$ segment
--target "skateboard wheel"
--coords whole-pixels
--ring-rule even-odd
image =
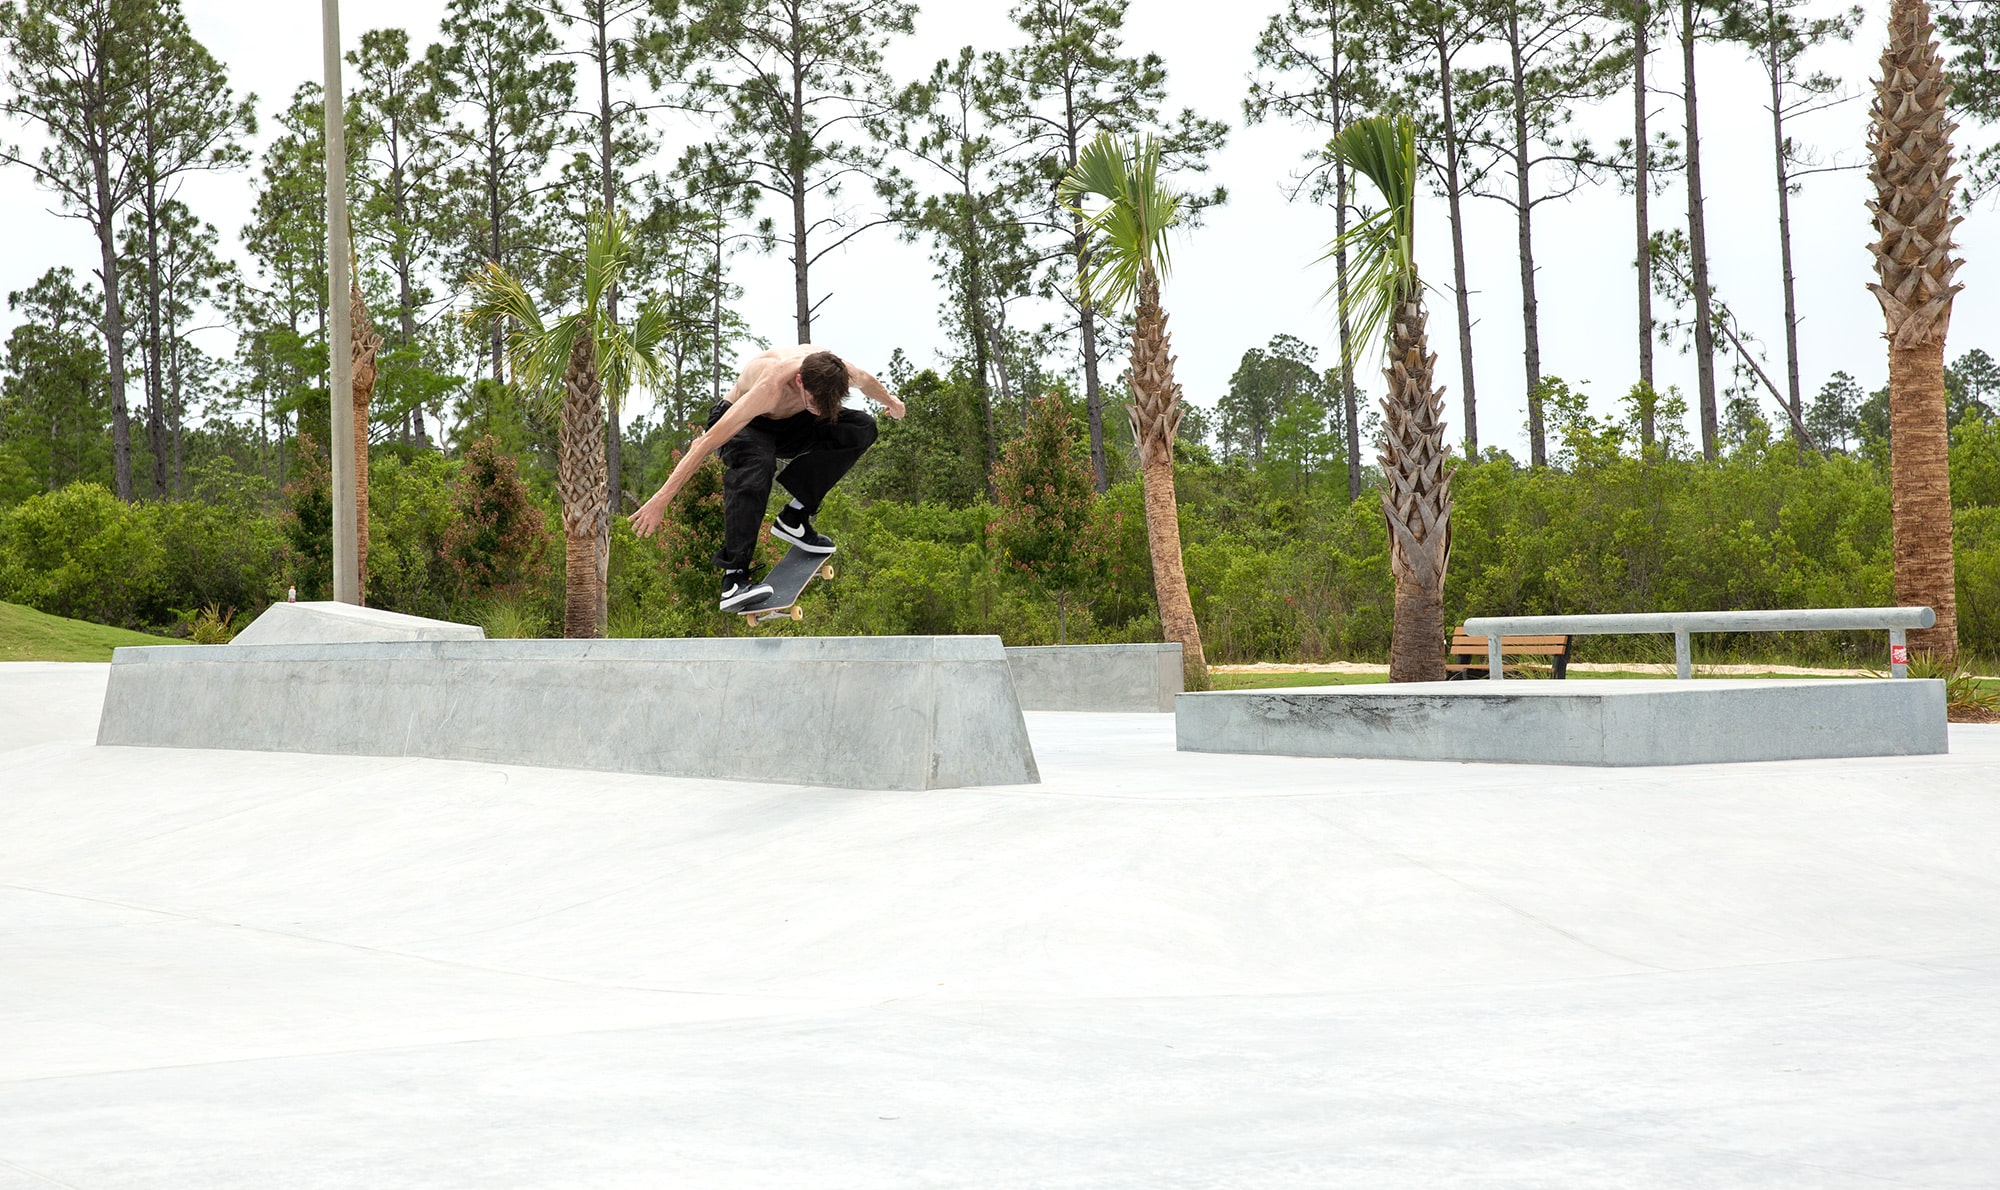
[[[834,578],[834,571],[831,563],[821,566],[820,575],[823,579],[830,580]]]
[[[803,617],[802,610],[796,606],[791,608],[789,613],[792,620],[796,622],[802,621]]]

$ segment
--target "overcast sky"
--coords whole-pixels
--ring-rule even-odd
[[[1331,233],[1328,211],[1284,198],[1285,181],[1316,134],[1283,124],[1243,127],[1241,107],[1255,39],[1279,0],[1197,5],[1187,0],[1132,0],[1127,52],[1156,51],[1167,61],[1172,102],[1229,122],[1234,129],[1211,174],[1230,188],[1231,200],[1178,243],[1165,298],[1186,393],[1204,406],[1221,396],[1242,352],[1282,331],[1322,347],[1322,363],[1333,356],[1327,268],[1312,264]],[[1630,199],[1607,185],[1539,209],[1536,234],[1544,371],[1586,386],[1603,413],[1637,376]],[[1767,347],[1782,386],[1782,331],[1769,125],[1760,72],[1726,47],[1708,52],[1699,64],[1711,255],[1716,289]],[[1865,175],[1859,170],[1813,176],[1793,205],[1805,386],[1808,394],[1838,369],[1873,389],[1886,377],[1879,308],[1865,287],[1872,277]],[[899,346],[921,365],[944,346],[937,322],[939,291],[924,251],[878,229],[867,233],[814,269],[815,294],[831,294],[815,324],[815,340],[877,368]],[[1526,454],[1517,253],[1511,211],[1495,201],[1478,201],[1468,209],[1481,440]],[[227,66],[236,90],[256,93],[264,133],[297,84],[320,77],[319,6],[302,0],[184,0],[194,31]],[[49,215],[50,200],[20,170],[0,171],[0,292],[24,288],[54,263],[89,272],[97,253],[84,224]],[[1989,202],[1959,228],[1964,267],[1948,356],[1979,346],[2000,356],[2000,215]],[[900,80],[914,77],[963,44],[997,49],[1015,42],[1005,0],[933,0],[919,13],[917,35],[892,47],[889,65]],[[744,255],[733,267],[754,332],[777,344],[794,335],[789,266],[783,258]],[[364,30],[401,23],[420,44],[434,37],[444,0],[343,0],[344,41],[351,48]],[[184,197],[233,244],[252,202],[251,176],[196,178]],[[1796,134],[1831,157],[1857,161],[1865,138],[1866,103],[1858,100],[1799,123]],[[1825,51],[1816,63],[1864,89],[1874,65],[1886,1],[1869,0],[1868,21],[1855,44]],[[1457,423],[1459,374],[1450,293],[1433,297],[1432,334],[1451,422]],[[1449,236],[1441,201],[1428,201],[1420,222],[1420,264],[1434,286],[1449,280]],[[1693,394],[1693,361],[1660,348],[1659,380]],[[1655,226],[1682,225],[1685,200],[1678,186],[1653,203]],[[1628,98],[1591,121],[1614,134],[1630,111]],[[1656,127],[1676,123],[1678,100],[1658,97]],[[1673,57],[1660,56],[1654,78],[1678,78]],[[226,331],[209,348],[227,350]],[[0,311],[0,335],[14,319]]]

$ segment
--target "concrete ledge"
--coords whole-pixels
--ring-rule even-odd
[[[1946,753],[1944,683],[1930,680],[1572,680],[1561,682],[1527,681],[1402,684],[1182,694],[1176,705],[1177,744],[1180,750],[1332,757],[1629,766]]]
[[[1007,647],[1006,654],[1023,710],[1042,711],[1172,712],[1175,698],[1184,688],[1181,644],[1175,643],[1021,647]]]
[[[876,789],[921,789],[1039,782],[1038,772],[998,637],[904,637],[675,640],[527,640],[124,648],[115,652],[97,740],[99,744],[402,756]]]
[[[484,630],[477,626],[448,622],[329,601],[274,604],[234,638],[232,644],[243,645],[315,644],[433,640],[484,640]]]

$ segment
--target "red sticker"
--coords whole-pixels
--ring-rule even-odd
[[[1891,644],[1891,665],[1908,665],[1908,646],[1904,644]]]

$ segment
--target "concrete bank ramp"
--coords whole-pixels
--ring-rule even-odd
[[[235,637],[231,643],[243,645],[318,644],[436,640],[484,640],[485,632],[480,627],[328,601],[274,604]]]
[[[97,736],[99,744],[417,757],[869,789],[917,789],[1034,783],[1039,776],[1003,651],[996,637],[434,641],[117,649]]]

